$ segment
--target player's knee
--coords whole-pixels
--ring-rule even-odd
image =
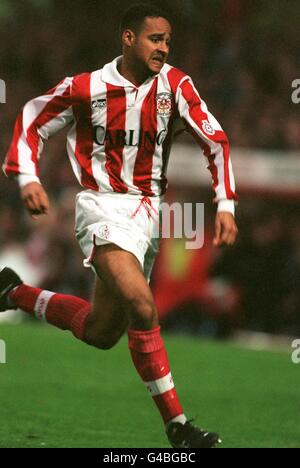
[[[102,350],[108,350],[115,346],[119,340],[121,336],[121,334],[111,333],[113,334],[106,333],[102,333],[91,331],[87,331],[85,335],[85,342],[90,345]]]
[[[129,309],[129,314],[131,325],[137,329],[141,328],[144,329],[149,329],[156,325],[157,319],[157,313],[156,308],[154,302],[150,299],[139,299],[131,302]]]
[[[108,350],[114,347],[118,341],[120,339],[113,339],[105,337],[99,337],[96,341],[94,345],[97,348],[103,350]]]

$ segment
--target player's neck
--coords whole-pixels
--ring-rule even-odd
[[[131,82],[134,85],[138,87],[146,81],[150,76],[148,70],[142,69],[143,70],[140,69],[129,60],[129,58],[123,56],[121,60],[118,65],[118,70],[121,75],[127,80]]]

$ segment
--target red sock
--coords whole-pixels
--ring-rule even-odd
[[[145,331],[128,330],[129,346],[132,358],[135,366],[139,374],[149,390],[158,408],[165,423],[179,415],[183,415],[183,411],[178,398],[170,371],[167,354],[160,333],[160,328],[159,326],[151,330]]]
[[[37,288],[35,288],[22,284],[11,292],[9,296],[14,305],[15,305],[24,311],[61,329],[72,331],[75,337],[83,340],[86,320],[91,311],[91,305],[86,301],[78,297],[74,296],[59,294]]]

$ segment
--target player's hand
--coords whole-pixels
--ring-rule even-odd
[[[41,184],[36,182],[32,182],[24,186],[21,190],[21,196],[26,208],[33,219],[37,220],[37,216],[44,214],[48,214],[50,204],[49,203],[48,196]]]
[[[235,243],[238,232],[238,229],[236,225],[234,217],[231,213],[227,212],[217,212],[216,216],[215,225],[215,236],[213,241],[213,245],[217,247],[224,245],[232,245]]]

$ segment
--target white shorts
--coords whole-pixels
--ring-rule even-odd
[[[134,254],[140,264],[146,278],[149,281],[154,262],[159,246],[158,226],[159,220],[159,210],[162,197],[153,197],[149,198],[141,196],[115,193],[101,193],[90,190],[86,190],[79,193],[76,198],[76,225],[75,227],[76,237],[85,256],[84,266],[93,268],[92,263],[93,259],[94,247],[111,243],[115,244],[121,248]]]

